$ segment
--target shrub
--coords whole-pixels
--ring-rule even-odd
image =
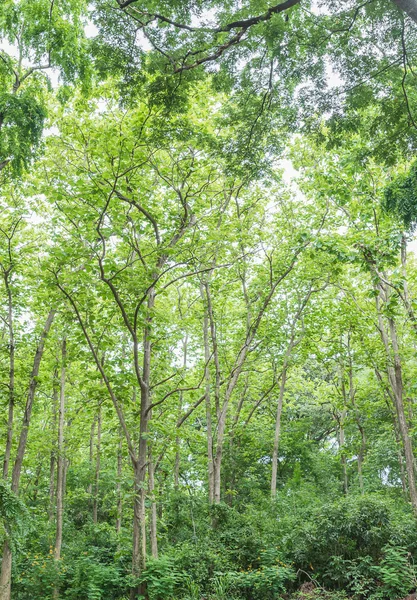
[[[185,583],[185,578],[183,573],[179,571],[173,559],[165,556],[158,559],[149,559],[146,568],[143,572],[139,580],[142,583],[146,583],[146,587],[149,595],[150,600],[168,600],[175,597],[181,585]]]

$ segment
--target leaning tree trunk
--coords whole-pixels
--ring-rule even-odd
[[[52,324],[56,312],[52,309],[49,313],[36,350],[32,369],[20,436],[12,476],[12,491],[17,494],[19,490],[19,486],[22,466],[27,444],[27,440],[36,388],[38,383],[38,375],[46,339]],[[9,540],[7,538],[3,545],[3,552],[0,576],[0,600],[11,600],[11,580],[12,554]]]
[[[389,323],[390,332],[394,356],[394,374],[393,381],[395,381],[394,392],[395,407],[397,414],[399,429],[403,444],[405,459],[408,483],[410,498],[414,513],[417,515],[417,493],[415,475],[415,465],[413,449],[404,407],[403,396],[403,389],[402,368],[395,324],[391,317]]]
[[[8,394],[8,413],[7,432],[5,452],[3,467],[3,478],[7,479],[8,475],[13,433],[14,409],[15,368],[15,345],[14,336],[13,313],[13,306],[12,297],[9,280],[9,273],[7,273],[4,278],[7,295],[8,317],[8,322],[7,322],[9,338],[9,371]]]
[[[398,341],[396,327],[393,317],[388,320],[390,339],[381,313],[380,301],[388,301],[388,294],[381,279],[375,289],[379,295],[375,297],[377,312],[378,326],[386,355],[388,377],[392,391],[399,432],[401,437],[404,453],[408,484],[409,495],[414,513],[417,515],[417,493],[415,477],[415,464],[411,440],[404,407],[403,396],[403,386],[402,367]],[[394,366],[392,367],[390,363],[391,358],[393,358]]]

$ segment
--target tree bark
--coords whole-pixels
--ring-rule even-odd
[[[19,490],[19,487],[22,465],[27,443],[27,439],[33,405],[38,379],[39,370],[46,340],[48,334],[55,316],[55,311],[51,310],[48,315],[35,354],[33,366],[30,378],[28,393],[20,436],[12,476],[12,491],[17,494]],[[6,539],[3,546],[3,555],[0,576],[0,600],[11,600],[11,578],[12,554],[9,540]]]
[[[358,451],[357,463],[359,486],[361,494],[364,494],[363,470],[362,468],[366,450],[366,440],[365,431],[361,421],[361,417],[355,400],[355,390],[353,380],[353,365],[352,356],[350,350],[350,335],[348,335],[349,370],[348,374],[349,378],[349,396],[350,402],[355,414],[355,419],[361,438],[361,443],[359,453]]]
[[[176,437],[176,450],[174,472],[174,486],[175,490],[178,490],[179,484],[180,462],[180,438],[178,434]],[[185,374],[187,364],[187,347],[188,337],[186,333],[183,340],[183,370]],[[179,393],[179,417],[182,413],[183,399],[183,393],[181,390]]]
[[[205,382],[205,397],[206,419],[207,451],[208,486],[209,503],[213,505],[214,499],[214,471],[213,448],[212,416],[211,403],[211,392],[210,369],[209,364],[211,356],[209,342],[209,320],[206,307],[205,307],[203,322],[203,334],[204,352],[205,368],[204,372]],[[203,302],[205,298],[204,293],[204,286],[200,285],[200,291]]]
[[[88,486],[87,491],[91,498],[93,492],[93,470],[94,450],[95,428],[97,416],[95,413],[91,426],[90,434],[89,451],[89,482]]]
[[[155,481],[154,477],[155,473],[155,466],[152,459],[152,453],[150,448],[149,450],[149,463],[148,467],[149,479],[149,492],[151,504],[150,527],[151,552],[153,558],[158,558],[157,528],[157,505],[155,497]]]
[[[389,336],[381,313],[380,302],[388,301],[388,294],[384,284],[379,276],[379,282],[376,288],[378,295],[375,300],[376,302],[378,325],[382,342],[385,349],[387,364],[387,372],[392,392],[397,419],[398,427],[403,447],[404,453],[408,484],[409,495],[414,513],[417,515],[417,493],[415,477],[415,463],[410,435],[404,408],[403,395],[403,388],[402,367],[396,328],[395,322],[392,317],[388,318]],[[392,358],[394,366],[390,363]]]
[[[152,313],[155,302],[155,288],[151,287],[148,294],[146,323],[143,338],[143,360],[141,384],[140,421],[138,458],[135,467],[134,531],[132,566],[132,574],[138,578],[146,566],[146,525],[145,520],[146,516],[145,503],[146,496],[145,483],[147,467],[147,440],[150,415],[150,382],[152,345],[151,341]],[[142,584],[132,588],[130,594],[130,600],[135,600],[137,595],[146,595],[146,587]]]
[[[99,402],[97,413],[97,428],[96,451],[96,460],[95,469],[94,484],[93,507],[93,523],[96,524],[98,519],[98,507],[99,485],[100,470],[101,450],[101,433],[102,421],[101,402]]]
[[[399,428],[402,439],[404,451],[407,475],[410,498],[413,510],[417,517],[417,493],[415,477],[415,464],[412,444],[404,408],[403,397],[403,389],[402,368],[395,324],[393,318],[388,319],[394,358],[394,377],[395,383],[394,396]]]
[[[49,492],[49,507],[48,512],[49,520],[52,521],[54,514],[55,483],[56,450],[55,441],[57,417],[58,399],[58,391],[57,384],[58,372],[55,368],[53,378],[53,387],[52,410],[52,430],[53,446],[51,451],[50,460]]]
[[[65,462],[64,439],[65,415],[65,398],[66,366],[67,355],[66,344],[66,339],[64,338],[62,344],[61,361],[60,397],[59,404],[58,429],[58,454],[57,477],[56,502],[56,533],[54,553],[54,560],[58,562],[61,558],[63,523],[64,483]],[[54,588],[54,598],[59,598],[59,588]]]
[[[342,475],[342,487],[344,495],[348,495],[348,482],[347,465],[347,461],[346,454],[344,448],[345,444],[344,421],[346,417],[346,410],[343,410],[339,423],[339,448],[341,453]]]
[[[123,457],[123,445],[122,432],[120,431],[119,435],[119,439],[117,459],[117,510],[116,529],[116,533],[119,534],[121,530],[122,518],[122,498],[121,485]]]
[[[284,395],[287,377],[287,370],[288,366],[285,362],[283,369],[281,378],[279,396],[276,416],[275,427],[274,443],[272,459],[271,491],[271,498],[276,499],[277,487],[278,453],[281,427],[281,419]]]
[[[7,297],[8,319],[7,323],[9,338],[9,361],[8,406],[8,413],[7,432],[5,452],[3,467],[3,478],[7,479],[8,475],[12,443],[13,433],[14,411],[15,368],[15,347],[14,334],[13,311],[13,302],[9,279],[10,269],[4,273],[4,278]]]

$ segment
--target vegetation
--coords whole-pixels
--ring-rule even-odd
[[[417,263],[414,251],[417,216],[417,2],[413,0],[288,0],[275,4],[266,1],[4,0],[0,7],[0,335],[0,459],[1,600],[158,600],[401,599],[417,590],[417,361]]]

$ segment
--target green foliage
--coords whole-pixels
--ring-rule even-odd
[[[384,189],[384,208],[389,212],[399,217],[407,229],[414,229],[417,222],[417,163],[413,163],[406,174],[396,176],[392,182]]]
[[[0,98],[0,160],[10,160],[13,168],[17,173],[21,173],[23,168],[27,168],[34,159],[41,143],[41,137],[46,116],[46,108],[39,103],[37,99],[33,97],[30,90],[26,90],[21,94],[17,95],[9,93],[1,93]]]
[[[140,577],[139,581],[145,584],[150,600],[170,600],[178,596],[178,590],[183,586],[185,578],[183,573],[179,571],[175,561],[171,558],[167,556],[158,559],[149,559],[145,569]]]
[[[387,545],[382,549],[383,553],[383,557],[378,565],[373,568],[377,578],[381,581],[382,585],[375,595],[376,598],[388,598],[391,600],[405,596],[417,583],[417,572],[414,564],[410,561],[411,555],[405,548],[391,545]]]
[[[281,554],[272,549],[261,552],[256,561],[258,567],[254,568],[250,564],[248,569],[234,574],[229,574],[231,587],[235,590],[238,596],[255,600],[273,600],[286,591],[292,582],[296,581],[296,572],[292,566],[285,563],[281,560]]]
[[[416,29],[394,2],[345,0],[272,4],[264,0],[152,0],[126,3],[103,0],[5,0],[0,7],[0,184],[0,347],[1,459],[12,432],[9,479],[16,463],[17,444],[27,436],[18,497],[0,482],[0,532],[13,549],[12,600],[60,598],[64,600],[125,600],[145,588],[148,600],[275,600],[308,597],[318,600],[397,600],[416,587],[417,509],[410,474],[416,468],[410,450],[416,447],[416,347],[417,267],[412,253],[407,257],[403,227],[414,231],[417,221],[417,150]],[[38,376],[31,377],[41,323],[52,306],[58,314],[46,342]],[[64,496],[62,554],[54,560],[54,543],[60,529],[59,490]],[[144,544],[148,551],[157,538],[159,559],[141,555]],[[147,564],[139,576],[132,575],[132,555],[140,548],[133,564]],[[59,351],[64,338],[69,352],[64,361]],[[132,531],[145,533],[146,539],[133,542]],[[33,406],[26,405],[29,390],[34,390]]]
[[[62,585],[65,576],[66,568],[62,562],[58,563],[54,560],[52,546],[51,546],[48,554],[34,553],[30,553],[20,557],[19,564],[19,573],[16,579],[16,596],[22,600],[28,600],[34,597],[42,597],[46,599],[52,599],[55,587]]]
[[[412,536],[416,526],[411,516],[405,512],[397,510],[394,503],[375,496],[355,496],[344,498],[332,504],[325,504],[315,509],[310,515],[307,523],[301,523],[293,532],[288,540],[288,548],[295,561],[306,569],[313,568],[315,572],[329,572],[327,566],[332,557],[339,557],[345,560],[354,560],[368,557],[372,560],[378,560],[381,554],[381,549],[390,541],[397,543],[412,543]]]
[[[71,600],[77,600],[81,598],[88,600],[101,600],[118,597],[125,584],[119,569],[116,565],[100,563],[95,561],[85,553],[74,560],[73,560],[69,566],[64,584],[67,589],[65,596]]]
[[[28,527],[28,511],[25,505],[10,489],[7,483],[0,479],[0,518],[1,532],[2,536],[6,535],[11,537],[11,541],[13,544],[14,538],[23,534]]]

